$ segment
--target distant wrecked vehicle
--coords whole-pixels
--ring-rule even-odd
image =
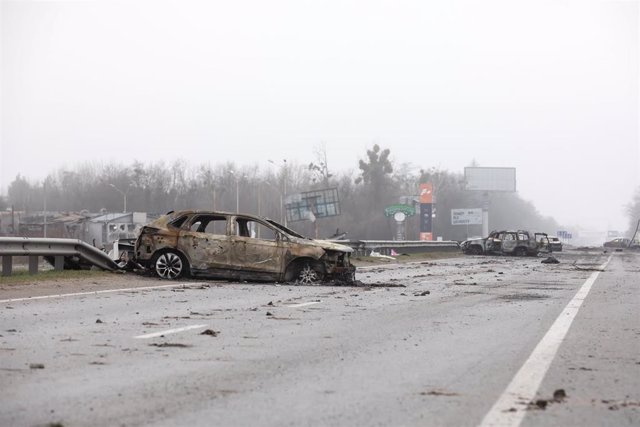
[[[329,281],[353,282],[355,278],[355,267],[349,262],[353,248],[327,241],[309,239],[270,219],[246,214],[206,211],[172,211],[143,227],[135,243],[135,261],[165,279],[176,279],[183,276],[206,277],[236,280],[292,282],[307,284]]]
[[[550,250],[554,252],[561,252],[563,248],[563,244],[561,240],[557,237],[548,237]]]
[[[508,254],[516,256],[535,256],[542,252],[551,252],[547,233],[531,233],[524,230],[510,231],[492,231],[487,238],[476,238],[463,241],[460,245],[462,251],[466,254],[474,255],[491,254]]]
[[[640,248],[640,242],[637,240],[632,240],[628,238],[619,237],[612,240],[606,242],[602,245],[607,248],[634,248],[632,249]]]

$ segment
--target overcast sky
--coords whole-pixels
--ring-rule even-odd
[[[564,224],[579,224],[599,230],[627,228],[624,206],[640,183],[639,114],[639,10],[637,1],[488,1],[234,1],[1,1],[1,87],[0,192],[20,173],[35,182],[61,167],[88,161],[168,161],[180,157],[193,164],[232,162],[265,166],[267,157],[306,163],[313,160],[314,147],[325,142],[331,169],[357,170],[357,161],[375,142],[389,149],[396,164],[411,162],[417,169],[435,167],[460,172],[474,160],[481,166],[516,167],[518,194]]]

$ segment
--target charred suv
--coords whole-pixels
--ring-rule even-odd
[[[164,279],[176,279],[183,276],[206,277],[235,280],[293,282],[308,284],[324,281],[337,281],[352,282],[355,278],[355,268],[350,262],[352,248],[327,241],[309,239],[270,219],[246,214],[206,211],[172,211],[142,228],[135,244],[135,260]]]
[[[464,253],[473,255],[490,254],[509,254],[517,256],[535,256],[542,252],[550,252],[550,247],[548,237],[546,233],[533,233],[523,230],[515,231],[492,231],[487,238],[470,239],[462,242],[460,246]]]

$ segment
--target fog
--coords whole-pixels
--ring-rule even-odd
[[[639,114],[639,6],[633,1],[473,2],[288,1],[180,2],[144,1],[1,1],[1,75],[0,194],[5,192],[18,173],[37,183],[55,170],[85,162],[170,162],[179,157],[192,164],[232,162],[269,168],[268,158],[306,164],[314,159],[314,147],[324,142],[331,168],[344,171],[357,170],[358,161],[375,142],[388,149],[396,167],[409,162],[416,170],[434,167],[459,173],[468,165],[517,168],[517,190],[521,197],[534,203],[540,212],[564,224],[577,224],[596,230],[627,229],[624,207],[640,183]]]

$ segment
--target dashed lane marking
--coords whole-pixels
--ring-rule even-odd
[[[182,332],[195,329],[204,328],[208,326],[205,324],[200,324],[198,325],[194,325],[178,328],[170,329],[162,331],[151,333],[139,335],[132,338],[139,339],[146,339],[158,337]]]

